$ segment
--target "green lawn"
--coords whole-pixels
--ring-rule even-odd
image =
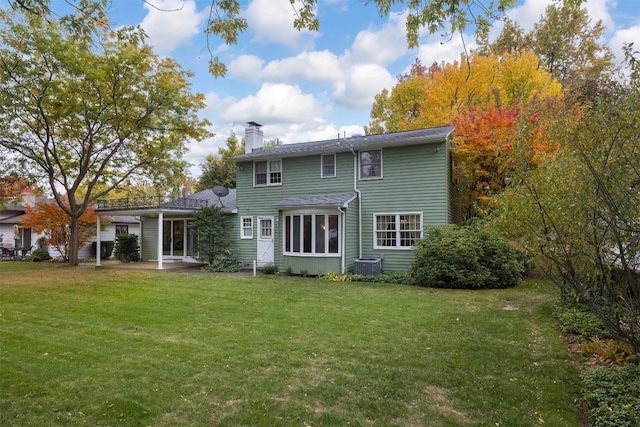
[[[515,289],[482,291],[437,290],[399,285],[330,282],[317,279],[270,276],[249,277],[217,274],[74,268],[51,264],[0,262],[0,426],[84,425],[97,426],[301,426],[579,426],[578,374],[551,314],[555,291],[547,282],[529,281]]]

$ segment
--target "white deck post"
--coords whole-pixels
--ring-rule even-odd
[[[158,235],[157,250],[158,264],[157,269],[163,269],[162,257],[163,253],[163,213],[159,211],[158,218]]]
[[[97,219],[97,223],[96,250],[96,265],[97,267],[101,266],[101,224],[100,215],[96,215]]]

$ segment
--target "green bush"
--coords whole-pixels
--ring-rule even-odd
[[[583,339],[596,338],[608,338],[610,335],[605,327],[595,314],[584,310],[576,306],[558,305],[555,310],[561,330],[565,333],[577,336]]]
[[[140,260],[139,246],[138,241],[138,236],[134,234],[119,234],[116,238],[114,255],[119,261],[127,263],[132,262],[136,262]]]
[[[278,269],[277,265],[276,265],[272,263],[265,265],[262,269],[262,273],[265,274],[277,274],[279,270]]]
[[[527,261],[522,252],[516,250],[501,236],[484,230],[480,224],[466,226],[446,225],[427,228],[424,236],[415,247],[415,259],[409,272],[415,285],[443,288],[459,288],[464,289],[512,287],[520,283],[527,270]]]
[[[213,272],[238,272],[240,267],[240,263],[233,253],[230,250],[226,249],[221,252],[215,255],[215,257],[205,268],[206,271]]]
[[[586,372],[583,376],[583,380],[585,387],[585,397],[588,404],[592,422],[594,427],[629,427],[640,426],[640,365],[627,365],[620,367],[615,366],[609,367],[596,367]]]
[[[32,251],[29,255],[27,259],[30,261],[37,262],[46,261],[52,259],[52,258],[46,248],[37,248]]]

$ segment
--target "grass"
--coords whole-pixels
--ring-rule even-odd
[[[578,375],[551,315],[555,290],[547,283],[532,280],[514,289],[483,291],[450,291],[396,285],[329,282],[315,279],[278,276],[245,277],[234,275],[80,268],[48,264],[1,262],[0,271],[0,424],[8,426],[76,425],[169,426],[196,425],[219,426],[580,426],[579,410],[574,403],[578,395]]]

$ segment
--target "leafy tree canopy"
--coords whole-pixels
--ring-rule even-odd
[[[406,22],[407,48],[418,47],[421,32],[425,31],[431,34],[442,31],[447,39],[455,34],[464,32],[469,27],[473,28],[477,39],[486,39],[492,24],[496,18],[502,17],[508,9],[515,5],[515,0],[431,0],[426,2],[410,0],[366,0],[366,4],[373,3],[381,16],[388,16],[392,10],[405,8]],[[237,45],[239,35],[249,28],[247,20],[241,16],[240,0],[211,0],[208,22],[204,31],[208,37],[218,38],[228,45]],[[317,0],[289,0],[294,14],[292,25],[299,30],[306,29],[312,31],[320,31],[321,23],[317,16],[319,4]],[[104,20],[106,0],[68,0],[67,2],[74,6],[87,16],[92,16],[98,20]],[[10,4],[36,14],[49,14],[49,0],[9,0]],[[213,76],[220,77],[226,74],[227,68],[213,52],[208,39],[208,47],[211,57],[209,70]],[[569,5],[579,5],[585,0],[556,0]],[[84,24],[71,16],[68,20],[81,30]],[[153,0],[141,0],[155,7]]]
[[[104,2],[78,0],[79,13],[57,19],[44,9],[36,13],[38,1],[24,2],[31,9],[0,10],[0,106],[0,161],[5,170],[22,169],[45,180],[57,203],[71,220],[70,264],[77,264],[77,222],[91,203],[128,180],[137,177],[153,181],[176,175],[186,167],[182,157],[187,139],[200,140],[210,135],[205,126],[209,123],[199,118],[196,112],[204,106],[204,96],[191,93],[187,79],[189,74],[170,58],[158,58],[144,42],[144,33],[138,28],[109,29],[101,14],[99,20],[90,11],[99,11]]]

